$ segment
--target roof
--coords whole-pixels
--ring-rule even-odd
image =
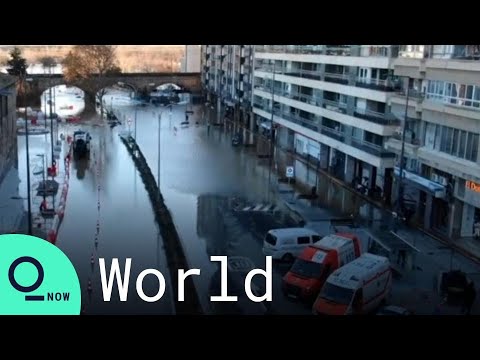
[[[361,282],[370,278],[377,274],[379,270],[379,267],[385,269],[391,267],[388,258],[368,253],[365,253],[353,261],[334,271],[328,278],[328,282],[345,288],[355,289],[358,288]]]
[[[289,228],[273,229],[268,232],[272,234],[272,235],[279,236],[291,236],[314,235],[318,235],[318,233],[310,229],[301,227],[297,227],[295,228]]]
[[[334,249],[338,249],[342,247],[345,243],[351,242],[351,239],[341,236],[332,234],[322,238],[320,241],[313,245],[312,246],[316,248],[318,244],[322,247],[320,248]]]

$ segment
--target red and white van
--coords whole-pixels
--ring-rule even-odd
[[[336,270],[329,276],[313,306],[313,313],[321,315],[337,315],[366,314],[376,309],[390,294],[392,281],[392,273],[389,260],[388,258],[368,253],[365,253],[355,260]]]
[[[346,233],[342,234],[339,233],[326,236],[316,243],[304,249],[303,251],[295,261],[289,272],[284,276],[282,287],[284,294],[293,298],[299,298],[303,300],[314,300],[320,291],[327,278],[333,271],[357,258],[361,255],[361,248],[359,240],[355,235]]]

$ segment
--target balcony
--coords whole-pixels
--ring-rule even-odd
[[[383,158],[394,158],[395,154],[394,153],[383,148],[382,146],[378,145],[362,140],[354,138],[351,138],[350,142],[352,146],[353,146],[365,152],[378,157]]]
[[[324,51],[324,45],[256,45],[254,51],[259,52],[279,53],[302,54],[322,54]]]
[[[325,109],[334,111],[344,114],[348,113],[347,112],[347,104],[345,103],[339,103],[341,102],[325,99],[323,101],[323,106]]]
[[[394,85],[392,81],[388,79],[387,80],[383,80],[371,78],[365,78],[357,77],[355,83],[356,86],[359,87],[383,91],[394,91],[395,89]]]
[[[360,108],[356,107],[354,111],[354,116],[359,118],[373,122],[382,125],[398,125],[400,124],[399,120],[394,117],[393,114],[388,114],[382,113],[367,109]]]
[[[340,73],[334,73],[326,72],[324,73],[325,77],[325,81],[342,84],[346,85],[349,81],[349,76],[348,74]]]
[[[342,132],[326,126],[322,125],[321,127],[320,125],[320,133],[330,137],[338,141],[343,142],[345,141],[345,134]]]

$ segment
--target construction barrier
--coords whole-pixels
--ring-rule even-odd
[[[65,210],[68,193],[69,187],[69,179],[70,155],[72,150],[72,146],[73,145],[69,144],[69,149],[66,156],[65,161],[65,172],[63,185],[60,199],[52,225],[51,229],[47,232],[48,241],[55,244],[57,239],[57,235],[62,221],[64,217]]]

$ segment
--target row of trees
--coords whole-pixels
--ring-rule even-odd
[[[95,103],[95,96],[99,90],[100,104],[103,104],[102,99],[105,93],[105,87],[112,84],[107,83],[107,76],[120,73],[121,69],[118,65],[116,54],[116,47],[109,45],[76,45],[72,49],[61,63],[63,67],[63,75],[66,83],[78,86],[84,90],[87,98],[90,103]],[[26,60],[22,55],[21,48],[15,47],[10,51],[10,58],[7,62],[7,72],[22,79],[27,76],[27,64]],[[45,68],[50,68],[57,65],[57,61],[52,57],[43,57],[40,61]]]

